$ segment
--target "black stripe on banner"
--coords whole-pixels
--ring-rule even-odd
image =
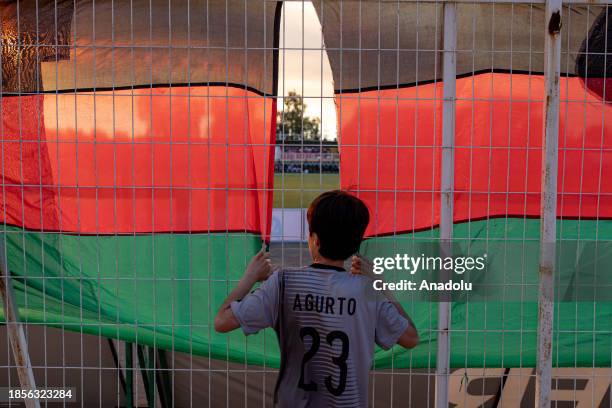
[[[410,83],[403,83],[365,87],[346,89],[335,89],[334,94],[345,94],[367,92],[381,90],[387,90],[407,88],[441,82],[442,82],[442,78],[435,78],[435,79],[419,81]],[[459,79],[489,73],[499,73],[520,75],[543,76],[544,72],[518,70],[500,69],[482,69],[484,70],[475,71],[457,75],[456,78]],[[561,73],[561,77],[576,77],[576,74],[565,73]]]

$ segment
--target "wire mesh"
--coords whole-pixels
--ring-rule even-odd
[[[408,254],[434,254],[447,236],[456,255],[489,255],[487,271],[503,289],[451,299],[449,305],[448,402],[458,407],[535,405],[538,322],[538,264],[544,122],[547,102],[544,87],[546,33],[560,37],[559,117],[554,311],[550,400],[554,406],[611,407],[612,319],[608,259],[612,242],[612,155],[610,121],[610,7],[604,2],[564,2],[558,27],[546,19],[544,2],[461,1],[453,4],[457,44],[449,51],[444,1],[351,1],[191,0],[185,1],[41,0],[2,2],[1,173],[3,278],[14,290],[37,388],[74,389],[74,400],[40,401],[42,406],[272,406],[282,356],[272,328],[253,336],[215,333],[213,317],[264,240],[276,265],[283,268],[310,264],[306,208],[320,192],[342,188],[365,200],[372,217],[360,253],[371,258]],[[414,350],[376,348],[369,377],[368,406],[435,406],[440,303],[413,293],[401,293],[399,299],[419,330],[421,342]],[[13,326],[8,322],[0,328],[0,387],[22,388],[8,335]],[[445,53],[456,74],[453,89],[444,93]],[[452,121],[452,144],[443,142],[443,128]],[[384,272],[388,279],[404,279],[402,271]],[[442,182],[445,164],[450,178]],[[19,398],[5,404],[20,406]]]

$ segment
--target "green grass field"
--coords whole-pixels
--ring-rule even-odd
[[[325,191],[339,188],[339,174],[282,174],[276,173],[274,180],[274,208],[307,208],[310,203],[316,196]]]

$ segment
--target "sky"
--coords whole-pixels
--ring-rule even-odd
[[[291,91],[295,91],[305,97],[306,109],[305,116],[320,117],[323,137],[327,139],[336,139],[336,115],[333,97],[333,83],[331,69],[327,56],[323,49],[321,26],[315,10],[311,2],[307,1],[297,1],[293,2],[285,2],[281,19],[281,27],[279,65],[279,95],[286,95]],[[283,102],[279,99],[279,104]]]

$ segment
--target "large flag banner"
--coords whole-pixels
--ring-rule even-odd
[[[212,323],[216,309],[251,257],[270,236],[280,3],[272,1],[217,0],[170,3],[163,1],[47,1],[3,3],[2,10],[1,166],[0,216],[3,224],[2,242],[23,320],[217,358],[278,366],[277,340],[271,330],[245,340],[239,330],[230,336],[214,334]],[[440,213],[442,5],[433,3],[330,1],[315,1],[335,81],[341,163],[341,185],[365,199],[373,214],[363,252],[367,255],[415,252],[415,242],[436,243]],[[524,284],[537,283],[537,252],[503,246],[510,241],[534,248],[538,243],[543,101],[543,6],[459,3],[454,198],[455,240],[466,245],[488,244],[489,270]],[[560,125],[558,231],[560,240],[597,243],[599,251],[593,274],[606,272],[612,239],[612,144],[610,125],[610,18],[608,8],[591,5],[564,9]],[[535,366],[538,306],[532,299],[500,299],[494,302],[454,302],[452,314],[452,366],[492,367]],[[555,306],[555,366],[611,366],[612,302],[570,301]],[[434,367],[437,311],[435,303],[404,300],[422,335],[422,345],[411,351],[377,350],[375,368]],[[560,255],[559,265],[581,264],[591,252],[574,250]]]
[[[418,256],[439,241],[443,86],[442,80],[443,4],[406,2],[315,1],[333,74],[338,119],[341,187],[353,191],[367,203],[373,216],[362,251],[370,257],[407,253]],[[457,248],[485,248],[488,257],[487,272],[524,286],[537,287],[544,92],[544,5],[474,3],[457,5],[457,63],[454,166],[454,241]],[[611,101],[612,16],[607,6],[563,7],[560,113],[557,216],[559,241],[599,245],[592,275],[609,273],[612,233],[612,109]],[[455,301],[452,306],[451,365],[482,367],[536,366],[537,296],[491,298],[483,302]],[[610,366],[612,304],[608,302],[564,301],[555,306],[555,366]],[[425,339],[414,351],[379,352],[380,367],[435,366],[437,310],[433,304],[405,301]],[[574,253],[559,251],[557,263],[571,278],[592,253],[574,249]]]
[[[248,261],[269,238],[272,205],[273,153],[275,136],[278,29],[281,8],[276,2],[231,0],[177,2],[141,0],[129,1],[59,1],[9,2],[2,5],[2,85],[0,99],[2,116],[2,151],[0,205],[3,244],[18,299],[22,320],[204,355],[228,356],[227,336],[213,335],[212,318],[234,280],[241,276]]]

